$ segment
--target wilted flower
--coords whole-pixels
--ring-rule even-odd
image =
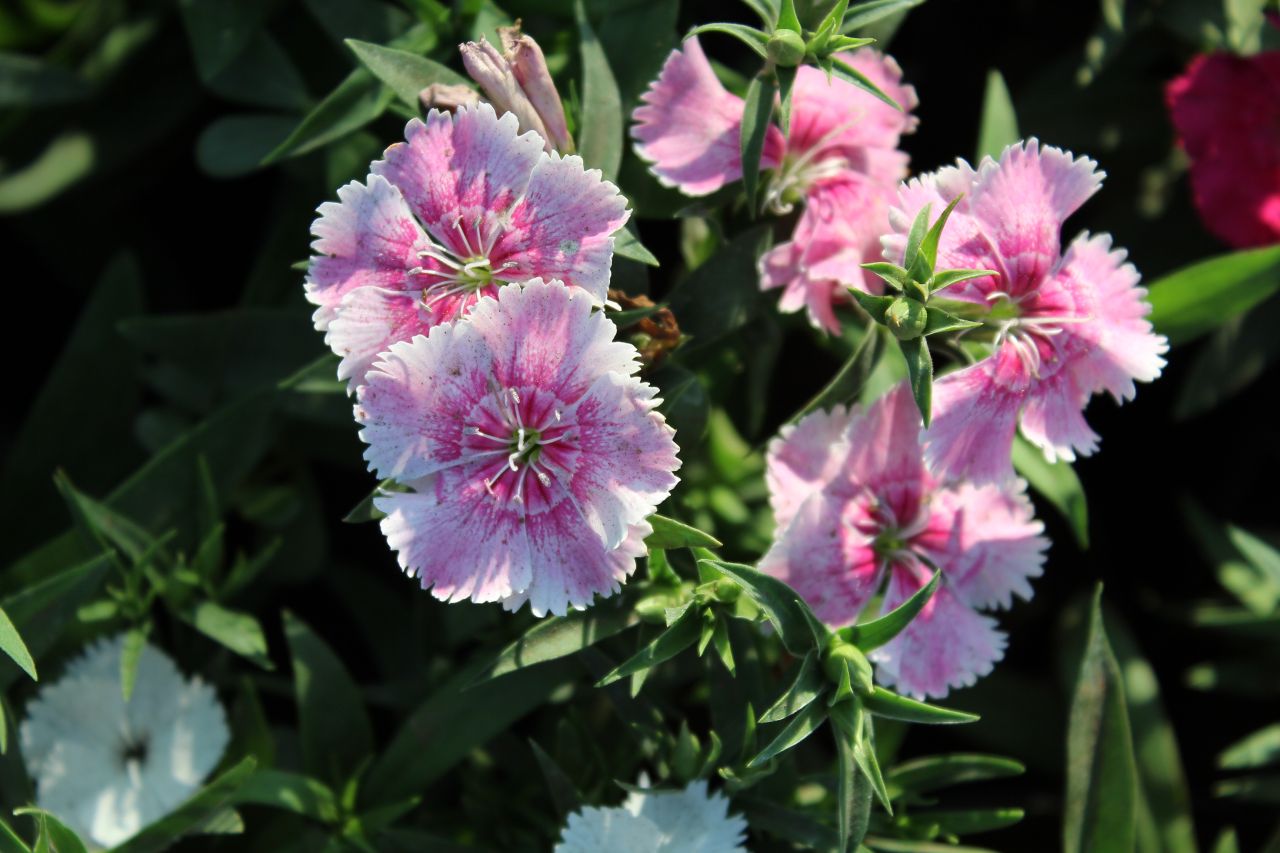
[[[510,112],[518,118],[521,131],[534,131],[544,139],[546,151],[556,150],[566,154],[574,152],[574,143],[568,131],[562,102],[548,70],[543,52],[535,40],[521,33],[518,21],[516,26],[497,28],[504,49],[501,53],[482,36],[479,42],[469,42],[459,45],[463,63],[469,74],[480,86],[499,113]]]
[[[376,362],[359,394],[356,412],[371,469],[414,488],[413,492],[376,498],[376,506],[388,515],[380,524],[403,569],[441,600],[503,601],[513,611],[527,600],[536,615],[587,607],[595,595],[610,596],[631,573],[651,527],[645,520],[673,489],[679,464],[671,429],[654,409],[656,390],[633,376],[639,369],[635,347],[613,340],[615,329],[584,292],[536,280],[500,290],[496,300],[482,300],[463,321],[437,326],[427,336],[396,344]]]
[[[420,91],[419,100],[425,110],[437,109],[447,112],[453,112],[462,106],[471,106],[480,102],[479,94],[469,85],[457,84],[432,83]]]
[[[901,81],[901,70],[891,57],[863,49],[838,55],[902,105],[901,112],[854,85],[810,66],[799,67],[793,89],[788,134],[772,126],[765,137],[761,168],[772,170],[765,186],[765,204],[775,212],[785,213],[802,200],[808,205],[792,241],[779,245],[761,260],[761,288],[786,287],[780,309],[793,312],[804,306],[814,327],[838,332],[832,303],[846,300],[844,286],[880,289],[858,266],[876,256],[889,202],[898,182],[906,175],[908,156],[897,148],[901,135],[913,130],[917,122],[910,112],[917,103],[915,90]],[[688,195],[706,195],[741,177],[740,134],[745,102],[723,88],[694,37],[670,55],[661,73],[642,98],[645,103],[634,111],[636,150],[664,185],[677,187]]]
[[[881,611],[887,612],[901,604],[929,580],[935,565],[942,573],[941,583],[929,602],[901,634],[871,654],[881,681],[909,695],[939,697],[988,673],[1001,657],[1007,640],[992,618],[977,611],[1010,606],[1014,595],[1028,600],[1033,594],[1028,580],[1040,575],[1047,544],[1021,484],[947,485],[925,466],[919,435],[919,417],[908,389],[901,385],[870,407],[812,413],[774,439],[767,454],[767,479],[779,533],[759,568],[791,584],[823,621],[833,626],[851,625],[888,577]]]
[[[1062,253],[1059,237],[1064,220],[1098,189],[1103,177],[1093,161],[1032,141],[1006,148],[998,162],[987,158],[976,171],[964,161],[905,183],[890,217],[895,233],[884,238],[886,259],[901,263],[910,223],[927,203],[937,210],[964,194],[941,235],[937,267],[997,270],[997,275],[964,281],[945,291],[946,297],[990,307],[986,322],[995,329],[995,350],[990,358],[939,379],[933,386],[933,421],[926,435],[926,453],[938,475],[996,481],[1012,475],[1011,446],[1017,428],[1052,461],[1094,452],[1098,438],[1082,417],[1091,395],[1106,390],[1119,402],[1135,396],[1135,381],[1153,381],[1162,371],[1167,344],[1145,318],[1149,310],[1137,272],[1121,250],[1112,250],[1110,236],[1081,234]]]
[[[98,642],[70,664],[60,681],[44,688],[30,705],[20,731],[22,750],[39,806],[55,814],[79,834],[103,846],[117,845],[174,809],[199,787],[206,775],[216,766],[230,738],[224,714],[213,689],[198,678],[184,679],[171,660],[156,648],[145,644],[140,655],[133,692],[127,702],[122,698],[121,661],[124,636]]]
[[[741,816],[728,814],[729,800],[719,792],[708,794],[706,781],[695,781],[682,790],[631,792],[622,805],[610,808],[586,807],[570,815],[554,853],[731,853],[742,850],[747,824]]]
[[[581,158],[543,152],[541,139],[532,134],[519,135],[515,116],[497,116],[489,104],[459,107],[455,115],[432,110],[425,122],[414,119],[406,126],[406,142],[388,147],[384,159],[374,163],[366,185],[355,181],[338,190],[339,201],[322,204],[312,230],[317,238],[306,284],[308,299],[319,306],[313,320],[340,357],[339,377],[358,385],[374,359],[391,345],[458,317],[506,283],[551,277],[582,290],[594,303],[603,304],[609,283],[614,234],[630,216],[622,195],[595,170],[585,170]]]
[[[1196,205],[1208,230],[1236,248],[1280,243],[1280,50],[1245,57],[1224,53],[1197,56],[1183,74],[1169,83],[1165,93],[1170,115],[1190,162],[1191,184]]]

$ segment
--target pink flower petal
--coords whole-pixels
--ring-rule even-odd
[[[919,437],[922,427],[920,415],[906,383],[902,383],[860,413],[856,407],[846,435],[849,452],[840,469],[840,476],[854,484],[870,484],[873,488],[882,484],[890,484],[913,491],[915,500],[933,483],[923,464]],[[894,508],[902,521],[914,514],[914,506]]]
[[[1023,394],[1021,390],[1012,390],[994,381],[995,363],[1002,357],[998,354],[992,358],[937,379],[933,384],[932,422],[925,434],[925,454],[930,468],[938,477],[954,480],[971,479],[981,482],[1002,481],[1013,475],[1010,454]]]
[[[578,512],[572,501],[566,496],[548,511],[529,514],[526,531],[530,545],[532,580],[518,595],[503,602],[507,609],[514,610],[526,599],[534,615],[564,615],[569,608],[583,609],[591,604],[595,596],[607,597],[619,591],[621,585],[634,571],[636,558],[647,553],[641,539],[638,543],[634,537],[625,538],[617,547],[607,548]]]
[[[525,189],[535,164],[543,157],[543,140],[534,133],[518,134],[518,119],[509,112],[498,119],[491,105],[481,103],[471,107],[462,106],[453,115],[432,110],[424,122],[413,118],[406,127],[406,142],[389,146],[383,160],[372,163],[373,174],[382,176],[400,189],[414,214],[436,240],[450,247],[456,245],[454,226],[460,215],[474,211],[505,211]]]
[[[972,685],[979,677],[988,675],[1003,655],[1007,640],[992,618],[977,613],[961,601],[949,584],[944,581],[924,608],[900,635],[870,654],[880,681],[906,695],[921,699],[945,697],[950,689]],[[901,566],[892,569],[882,608],[885,613],[898,606],[923,585],[923,571],[919,576]]]
[[[643,104],[634,111],[632,134],[637,154],[649,164],[660,182],[694,196],[707,195],[741,178],[740,132],[745,103],[721,86],[696,37],[685,40],[682,48],[671,53],[657,79],[641,97]],[[780,162],[784,146],[782,134],[774,127],[767,132],[761,168],[772,168]]]
[[[598,377],[589,390],[576,403],[570,415],[581,431],[578,448],[581,458],[568,486],[582,517],[609,549],[620,546],[630,527],[646,518],[679,481],[673,472],[680,467],[672,430],[661,416],[652,412],[656,390],[635,378],[611,371]]]
[[[496,269],[508,263],[515,267],[503,275],[518,280],[532,278],[557,279],[568,285],[582,288],[602,305],[607,295],[614,242],[611,235],[623,226],[629,218],[626,202],[615,185],[601,179],[600,170],[586,170],[580,157],[553,153],[540,159],[533,170],[524,194],[511,210],[509,224],[498,239],[491,254]]]
[[[1190,159],[1191,182],[1195,203],[1207,229],[1232,246],[1243,248],[1280,242],[1280,51],[1267,51],[1247,58],[1224,53],[1197,56],[1182,75],[1169,83],[1165,95],[1173,124]]]
[[[868,176],[881,183],[894,184],[906,176],[907,157],[896,150],[901,136],[914,130],[918,121],[911,111],[919,104],[914,88],[902,82],[902,71],[894,59],[867,48],[837,56],[862,73],[904,108],[900,112],[859,87],[811,66],[800,66],[794,86],[792,116],[786,150],[798,154],[808,154],[816,158],[839,156],[846,158],[850,170]]]
[[[1059,255],[1063,222],[1100,188],[1104,174],[1098,170],[1095,162],[1085,157],[1075,158],[1069,153],[1053,147],[1041,147],[1035,138],[1005,149],[998,161],[984,161],[972,190],[967,211],[976,218],[1000,255],[1010,295],[1020,295],[1036,285],[1055,264]]]
[[[339,202],[325,202],[318,210],[320,216],[311,226],[316,239],[311,245],[317,254],[311,259],[306,286],[307,299],[319,306],[314,315],[316,329],[325,331],[336,315],[336,307],[347,294],[360,287],[376,287],[399,291],[414,289],[407,271],[418,266],[417,252],[429,246],[429,240],[410,212],[400,192],[382,177],[371,175],[366,186],[354,181],[338,189]]]
[[[423,589],[430,589],[435,598],[450,602],[468,599],[478,603],[501,601],[528,586],[532,579],[532,559],[523,510],[519,504],[495,502],[480,482],[456,476],[456,471],[437,476],[424,491],[375,498],[375,506],[387,515],[379,524],[406,575],[419,578]]]
[[[782,427],[779,436],[769,443],[766,462],[766,476],[777,530],[780,534],[789,524],[802,503],[834,477],[847,452],[847,443],[844,438],[851,416],[844,406],[837,406],[830,411],[818,410],[807,415],[795,424]]]
[[[862,517],[858,505],[819,490],[803,502],[786,528],[780,531],[772,546],[759,563],[759,569],[784,581],[794,588],[822,621],[835,627],[853,623],[877,588],[881,574],[881,561],[871,547],[871,540],[852,523]]]
[[[336,316],[329,327],[324,340],[342,359],[338,368],[338,379],[349,380],[349,392],[364,383],[366,375],[381,353],[386,352],[393,344],[427,332],[432,324],[429,313],[422,309],[418,292],[390,290],[371,286],[358,288],[348,293],[337,307]]]
[[[972,608],[1010,608],[1014,594],[1026,601],[1033,597],[1029,580],[1040,576],[1049,542],[1043,535],[1043,525],[1034,518],[1034,510],[1024,491],[1024,484],[1018,483],[1017,490],[993,485],[976,486],[967,483],[935,493],[930,504],[931,518],[928,530],[914,541],[936,565],[943,567],[947,581],[956,596]]]

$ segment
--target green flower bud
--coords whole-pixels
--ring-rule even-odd
[[[796,67],[803,61],[806,51],[806,45],[801,35],[791,30],[779,29],[774,32],[767,43],[767,53],[770,60],[776,65],[782,67]]]
[[[910,298],[899,297],[892,302],[886,311],[885,320],[888,327],[898,340],[910,340],[918,338],[922,335],[927,323],[927,312],[925,306],[918,301]]]
[[[872,669],[871,665],[863,653],[855,645],[841,641],[833,637],[836,641],[829,646],[827,656],[824,662],[824,672],[832,681],[839,683],[842,669],[847,668],[850,679],[850,685],[858,695],[870,695],[874,689]]]
[[[715,581],[715,596],[718,601],[725,603],[733,603],[738,599],[742,591],[740,586],[736,583],[727,579],[723,578]]]

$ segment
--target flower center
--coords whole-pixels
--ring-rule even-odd
[[[146,762],[149,750],[149,738],[145,735],[129,736],[124,739],[119,749],[119,758],[121,765],[127,767],[132,763],[141,765]]]
[[[1039,379],[1044,359],[1040,347],[1062,333],[1067,326],[1089,322],[1091,318],[1055,314],[1038,316],[1024,312],[1019,300],[1002,291],[988,293],[986,298],[992,305],[991,311],[985,319],[986,323],[995,329],[993,345],[997,352],[1006,341],[1030,377]]]
[[[480,460],[493,457],[498,463],[483,479],[486,490],[497,499],[524,503],[526,495],[527,480],[530,475],[545,489],[558,480],[558,467],[553,460],[547,458],[546,449],[570,437],[570,428],[562,423],[561,412],[553,408],[540,419],[548,422],[535,424],[531,418],[533,411],[515,388],[494,389],[492,401],[495,405],[485,412],[487,423],[465,427],[465,435],[476,440],[470,448],[470,458]]]
[[[430,247],[418,253],[419,260],[432,262],[430,266],[416,266],[408,272],[429,279],[422,292],[423,305],[428,308],[450,296],[471,294],[494,284],[504,284],[503,273],[518,265],[512,261],[502,263],[495,270],[491,256],[494,246],[502,232],[501,222],[495,217],[478,216],[469,222],[459,214],[453,221],[451,230],[457,235],[455,245],[450,247],[432,243]]]
[[[784,215],[792,211],[797,203],[803,200],[809,188],[819,181],[840,176],[849,166],[843,157],[833,156],[814,161],[814,156],[820,149],[814,148],[798,156],[787,154],[778,168],[771,173],[765,188],[764,208],[777,215]]]

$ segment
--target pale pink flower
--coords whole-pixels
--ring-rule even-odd
[[[442,601],[504,602],[513,611],[527,600],[536,615],[589,606],[595,595],[612,595],[633,570],[650,527],[646,519],[674,488],[679,463],[671,429],[656,410],[655,389],[633,376],[640,368],[635,347],[612,340],[616,330],[584,292],[536,279],[521,286],[508,286],[475,306],[464,321],[438,325],[426,336],[390,345],[359,388],[356,415],[371,471],[412,487],[413,491],[376,498],[375,505],[387,515],[380,525],[402,568]]]
[[[613,234],[628,220],[627,204],[614,185],[602,179],[599,170],[586,170],[580,157],[543,152],[543,141],[533,133],[519,134],[515,115],[497,116],[490,105],[460,106],[454,115],[432,110],[424,122],[414,118],[406,127],[406,142],[389,146],[384,159],[374,162],[367,183],[353,182],[338,190],[339,201],[322,204],[312,230],[316,238],[306,285],[308,299],[319,306],[313,319],[334,351],[343,358],[338,375],[357,386],[377,356],[391,345],[461,316],[482,298],[495,295],[501,285],[535,278],[556,279],[581,290],[597,305],[606,300],[613,249]]]
[[[904,107],[900,112],[854,85],[810,66],[799,67],[793,90],[788,135],[771,126],[766,136],[760,168],[771,170],[765,185],[765,205],[776,213],[787,213],[800,201],[807,203],[792,240],[775,247],[760,260],[761,289],[786,288],[779,306],[785,313],[805,308],[814,327],[839,332],[833,305],[849,301],[845,291],[849,285],[879,293],[878,281],[868,277],[858,265],[878,255],[878,237],[885,230],[888,205],[900,180],[906,175],[908,156],[897,148],[902,135],[914,130],[917,121],[910,111],[918,104],[914,88],[902,82],[902,72],[894,60],[867,48],[838,56],[866,76]],[[721,86],[695,37],[673,53],[633,114],[637,154],[649,163],[660,182],[694,196],[706,195],[741,177],[740,132],[745,103]]]
[[[1104,176],[1091,160],[1031,141],[1006,148],[998,162],[987,157],[976,171],[964,161],[904,184],[890,218],[895,233],[884,238],[885,258],[901,263],[910,222],[927,203],[937,211],[963,193],[941,236],[936,268],[991,269],[998,274],[964,282],[946,290],[944,296],[992,307],[989,323],[997,329],[992,357],[940,378],[933,386],[932,423],[926,435],[926,452],[935,471],[945,476],[986,481],[1011,477],[1010,447],[1017,428],[1052,461],[1093,453],[1099,441],[1082,414],[1092,394],[1106,391],[1119,403],[1135,396],[1135,380],[1149,382],[1160,376],[1168,343],[1145,318],[1149,310],[1139,275],[1122,250],[1113,250],[1110,236],[1081,234],[1062,252],[1060,234],[1064,220],[1098,189]]]
[[[902,385],[866,409],[858,407],[811,414],[770,442],[767,460],[767,478],[777,523],[775,542],[760,564],[760,569],[791,584],[824,623],[837,627],[853,624],[870,599],[884,586],[882,613],[899,606],[933,576],[926,559],[942,572],[941,583],[929,602],[901,634],[871,654],[880,682],[916,697],[942,697],[953,687],[970,685],[1002,658],[1007,639],[993,618],[978,611],[1010,607],[1014,596],[1031,599],[1030,579],[1040,576],[1047,544],[1021,483],[948,485],[934,476],[925,465],[919,434],[919,416],[909,391]]]

